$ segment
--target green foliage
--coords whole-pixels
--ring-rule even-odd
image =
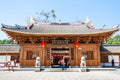
[[[13,41],[8,39],[3,39],[5,40],[0,40],[0,44],[13,44],[14,42]]]
[[[114,36],[114,37],[109,39],[106,43],[109,44],[120,44],[120,35],[118,35]]]

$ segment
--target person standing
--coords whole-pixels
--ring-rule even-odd
[[[11,62],[9,60],[7,63],[8,70],[10,71]]]
[[[113,68],[114,66],[114,59],[111,60],[112,66]]]
[[[67,58],[64,59],[65,63],[65,67],[68,68],[69,68],[69,59]]]
[[[14,68],[15,64],[13,60],[11,62],[11,70],[14,71]]]
[[[60,62],[61,64],[62,70],[63,72],[64,68],[65,63],[63,58]]]

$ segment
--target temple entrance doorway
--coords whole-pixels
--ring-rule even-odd
[[[69,48],[52,48],[52,54],[51,52],[52,60],[52,65],[51,63],[52,68],[60,68],[61,66],[62,65],[58,62],[63,59],[65,60],[63,61],[67,64],[68,61],[69,63],[69,59],[70,53],[69,52]],[[66,65],[65,64],[65,66],[66,66]]]
[[[59,61],[64,57],[60,56],[54,56],[53,58],[52,67],[55,68],[60,68],[60,66]]]

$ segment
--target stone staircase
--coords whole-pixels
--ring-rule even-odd
[[[62,69],[60,68],[41,68],[40,72],[76,72],[81,72],[81,68],[64,68],[64,70],[62,71]],[[92,71],[116,71],[118,69],[116,68],[86,68],[86,70],[87,72]],[[15,71],[35,71],[35,68],[14,68]],[[8,71],[8,68],[0,68],[0,71]]]
[[[66,68],[62,71],[62,69],[60,68],[45,68],[42,72],[83,72],[96,71],[116,71],[118,69],[114,68],[86,68],[86,71],[82,71],[82,69],[80,68]]]
[[[41,72],[79,72],[81,70],[77,68],[64,68],[64,70],[63,70],[60,68],[46,68]]]
[[[118,69],[116,68],[88,68],[89,71],[116,71]]]

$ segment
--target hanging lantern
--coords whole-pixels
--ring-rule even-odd
[[[46,42],[44,41],[41,42],[42,47],[44,47],[46,44]]]
[[[75,43],[74,41],[74,45],[77,47],[78,47],[80,43],[77,41]]]

